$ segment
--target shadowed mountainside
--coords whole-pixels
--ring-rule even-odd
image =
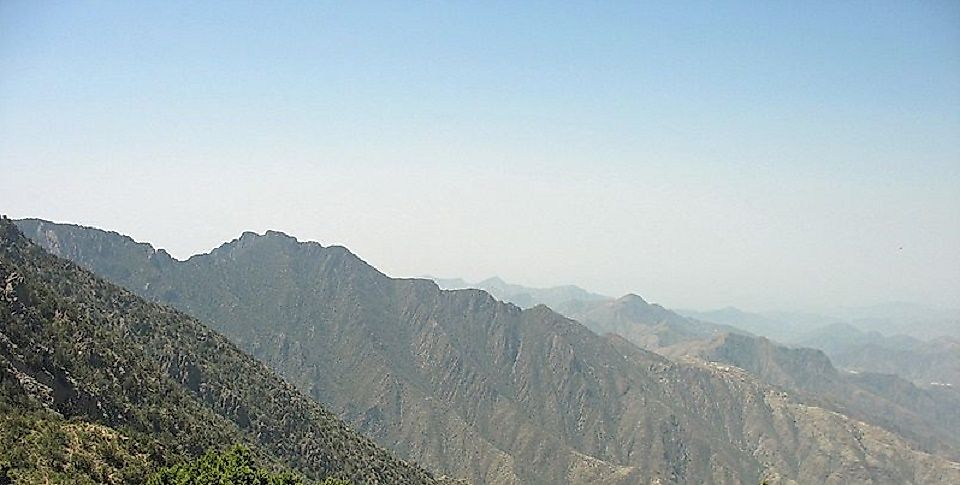
[[[332,476],[364,483],[435,484],[431,475],[420,468],[397,459],[371,441],[349,430],[341,421],[217,333],[176,310],[145,300],[100,279],[73,263],[51,255],[24,237],[13,223],[0,218],[0,382],[4,415],[0,420],[4,434],[15,436],[0,453],[13,466],[23,466],[15,457],[45,452],[44,464],[64,453],[84,454],[80,447],[95,455],[77,463],[99,460],[105,470],[65,469],[69,481],[141,483],[139,472],[234,443],[248,443],[266,463],[282,464],[313,478]],[[37,432],[53,441],[64,440],[66,450],[51,445],[30,451]],[[135,474],[126,476],[113,469],[118,457],[136,465]],[[38,469],[40,475],[20,477],[26,481],[51,479]]]

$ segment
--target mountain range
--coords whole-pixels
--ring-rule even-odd
[[[689,310],[672,311],[634,294],[613,298],[590,292],[574,285],[545,288],[534,288],[508,283],[496,276],[475,284],[459,279],[434,279],[441,288],[478,288],[487,291],[499,300],[527,307],[543,304],[564,315],[580,322],[598,334],[619,334],[642,348],[674,356],[682,354],[687,346],[702,344],[725,333],[762,336],[786,346],[822,350],[837,368],[850,371],[898,375],[922,387],[960,385],[960,322],[957,312],[904,303],[857,308],[835,308],[827,315],[813,313],[779,312],[752,313],[730,307],[704,312]],[[875,327],[887,331],[889,336],[881,334]],[[911,334],[894,334],[897,329]],[[875,329],[868,332],[860,327]]]
[[[839,323],[812,331],[795,340],[794,344],[822,349],[837,366],[855,372],[867,372],[897,374],[923,387],[936,386],[960,387],[960,338],[945,336],[927,341],[904,335],[885,336],[876,331],[866,332],[849,324]]]
[[[182,312],[141,298],[33,245],[7,218],[0,219],[0,432],[5,439],[0,455],[0,483],[142,483],[148,471],[215,449],[241,444],[251,447],[258,460],[271,467],[287,467],[311,479],[338,477],[361,483],[438,484],[432,473],[403,461],[346,426],[341,420],[218,333]]]
[[[554,309],[566,303],[579,301],[586,302],[604,301],[610,299],[606,296],[590,292],[574,285],[567,285],[544,288],[535,288],[509,283],[498,277],[494,276],[476,283],[469,283],[459,278],[435,278],[428,275],[423,278],[435,281],[441,289],[480,289],[487,292],[499,300],[517,305],[522,308],[531,308],[539,304],[543,304]]]
[[[744,370],[765,383],[788,391],[803,402],[835,411],[896,431],[918,445],[945,453],[953,459],[958,459],[960,420],[960,395],[948,384],[954,380],[960,355],[948,339],[927,344],[909,337],[885,338],[874,332],[870,336],[874,342],[899,342],[900,355],[871,353],[880,346],[861,347],[868,341],[863,333],[850,326],[835,328],[838,324],[827,327],[820,333],[810,335],[806,345],[794,348],[779,344],[729,325],[715,324],[683,316],[659,305],[646,302],[641,296],[631,294],[620,298],[588,302],[578,300],[561,303],[557,308],[564,314],[579,321],[600,335],[616,334],[643,348],[676,359],[694,359],[730,365]],[[893,357],[884,369],[873,368],[847,372],[837,369],[827,354],[818,349],[822,347],[831,350],[865,349],[857,354],[870,363],[879,363],[883,357]],[[922,389],[898,376],[905,367],[927,376],[936,375],[942,385],[936,389]],[[920,350],[933,346],[940,351],[923,354]],[[817,321],[816,317],[808,317],[808,321]]]
[[[893,303],[866,307],[834,308],[822,313],[776,311],[757,313],[744,311],[734,307],[708,311],[678,310],[680,314],[693,318],[730,325],[785,343],[800,343],[811,334],[831,327],[846,326],[855,328],[862,332],[875,332],[890,337],[907,337],[917,340],[928,341],[946,337],[955,339],[960,338],[960,310],[941,309],[916,304]]]
[[[921,387],[940,386],[960,386],[960,321],[951,320],[952,312],[913,305],[900,304],[856,309],[836,309],[837,314],[845,318],[806,313],[773,312],[761,314],[747,312],[731,307],[709,312],[680,311],[686,316],[735,326],[793,347],[807,347],[822,350],[837,367],[853,372],[868,372],[898,375]],[[880,317],[887,309],[891,312],[885,317]],[[877,328],[887,330],[885,335]]]
[[[497,300],[482,290],[445,291],[429,280],[389,278],[344,248],[300,241],[279,232],[248,233],[210,252],[179,262],[160,250],[118,234],[95,229],[36,220],[17,221],[24,233],[52,254],[73,261],[144,298],[173,307],[202,321],[386,448],[441,473],[479,483],[511,484],[598,483],[951,483],[960,481],[960,472],[951,443],[922,432],[904,433],[885,422],[868,422],[791,391],[796,384],[780,385],[734,365],[689,354],[673,360],[649,351],[616,334],[601,335],[543,305],[524,308]]]

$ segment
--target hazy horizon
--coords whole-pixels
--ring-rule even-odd
[[[668,305],[668,309],[690,311],[707,311],[733,309],[750,313],[767,314],[776,314],[782,312],[802,314],[807,313],[837,318],[846,321],[852,321],[848,318],[837,314],[845,310],[867,309],[888,306],[916,306],[953,313],[960,311],[960,307],[903,300],[886,300],[856,305],[821,307],[752,307],[727,304],[721,306],[697,307]],[[136,242],[150,244],[154,249],[166,251],[175,259],[182,262],[194,257],[209,254],[214,250],[239,238],[246,232],[252,232],[261,236],[270,231],[280,232],[296,239],[300,242],[316,242],[326,246],[345,246],[336,242],[326,243],[313,239],[304,239],[292,233],[276,229],[266,229],[257,231],[245,230],[206,250],[202,250],[182,255],[173,254],[165,247],[152,241],[140,239],[108,227],[93,226],[79,222],[61,221],[41,217],[27,216],[21,217],[0,213],[14,220],[25,219],[39,219],[58,224],[69,224],[114,232],[130,237]],[[395,278],[412,278],[442,280],[460,280],[467,285],[477,285],[489,279],[498,279],[507,284],[536,289],[548,289],[553,287],[574,286],[586,291],[611,298],[616,298],[637,292],[632,291],[616,294],[607,294],[571,281],[550,283],[542,285],[527,284],[523,281],[505,280],[498,274],[490,274],[476,278],[464,278],[458,275],[442,275],[426,273],[411,275],[399,275],[387,273],[373,261],[368,260],[347,247],[352,252],[389,276]],[[663,302],[649,299],[649,303],[663,304]]]
[[[251,231],[280,230],[301,239],[343,245],[388,275],[457,277],[474,282],[496,275],[509,282],[538,287],[572,284],[613,297],[632,292],[671,308],[709,309],[730,306],[751,310],[806,310],[905,301],[950,308],[960,306],[960,4],[876,2],[806,5],[686,3],[682,5],[285,3],[283,9],[270,4],[151,2],[124,4],[0,2],[0,170],[5,176],[0,213],[74,223],[120,232],[186,259]]]

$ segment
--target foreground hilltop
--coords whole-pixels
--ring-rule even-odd
[[[167,302],[213,326],[310,395],[329,405],[349,422],[402,456],[478,483],[750,483],[769,482],[832,483],[952,483],[960,481],[960,465],[915,448],[895,433],[798,400],[734,367],[696,363],[676,363],[615,336],[603,337],[541,305],[526,309],[500,302],[480,290],[442,291],[432,281],[389,278],[342,247],[323,247],[274,232],[263,235],[247,233],[209,253],[182,262],[122,235],[88,228],[31,220],[18,222],[28,235],[50,251],[77,262],[147,298]]]
[[[309,478],[340,477],[359,483],[435,484],[432,474],[403,461],[348,428],[339,419],[217,333],[182,312],[145,300],[47,252],[25,238],[11,221],[0,218],[0,431],[5,439],[0,455],[0,482],[141,483],[148,472],[207,451],[242,443],[252,448],[260,461],[274,467],[283,465]]]

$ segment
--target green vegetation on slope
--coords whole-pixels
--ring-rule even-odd
[[[219,452],[211,450],[194,460],[163,468],[155,473],[146,481],[146,485],[303,485],[303,479],[289,472],[272,472],[257,466],[248,449],[240,445]],[[334,479],[329,479],[317,485],[332,485]]]
[[[170,464],[202,454],[205,450],[240,443],[249,446],[253,457],[267,468],[286,466],[314,479],[334,477],[370,484],[408,484],[435,483],[430,473],[397,459],[369,440],[349,430],[341,421],[220,336],[197,321],[167,307],[145,301],[120,288],[99,279],[70,262],[51,256],[24,238],[9,220],[0,218],[0,385],[13,412],[4,413],[21,419],[4,419],[4,429],[15,443],[27,443],[3,453],[43,457],[55,449],[63,451],[64,458],[10,462],[9,473],[31,472],[55,474],[74,472],[97,483],[113,473],[112,483],[133,483],[125,476],[126,462],[143,469]],[[103,451],[87,462],[82,452],[72,453],[68,444],[76,437],[101,441]],[[19,414],[16,409],[31,409],[41,414],[32,417]]]
[[[0,459],[0,483],[101,484],[139,484],[147,474],[155,468],[156,448],[150,440],[140,436],[126,436],[109,427],[77,419],[65,420],[50,411],[24,401],[16,402],[8,392],[3,392],[3,401],[0,405]]]

